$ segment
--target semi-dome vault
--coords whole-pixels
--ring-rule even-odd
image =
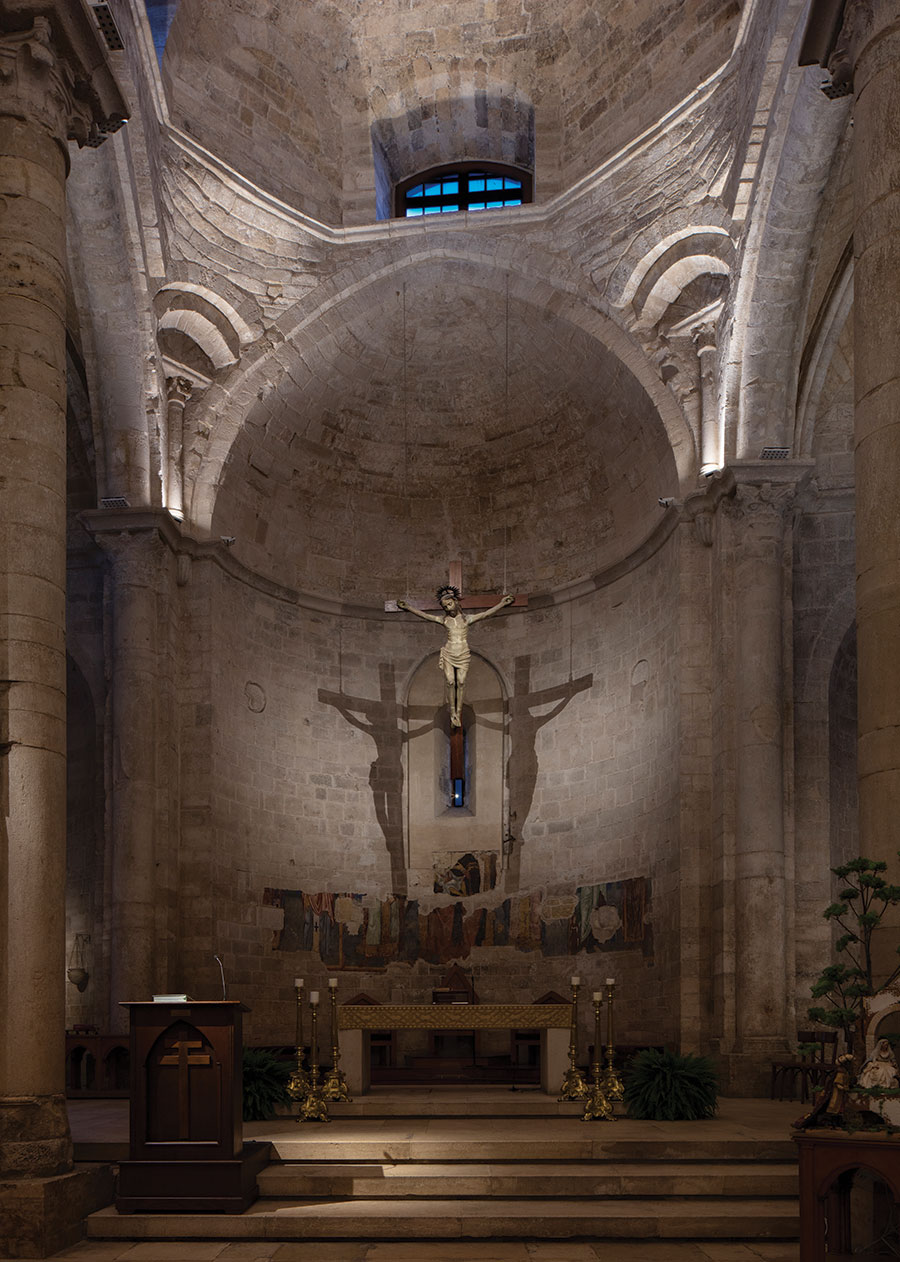
[[[651,533],[659,518],[658,498],[677,490],[677,474],[669,438],[648,393],[628,368],[593,333],[510,292],[505,274],[439,258],[377,282],[335,320],[327,336],[301,338],[278,351],[230,449],[217,492],[212,533],[236,537],[235,555],[250,567],[299,590],[375,605],[386,595],[427,588],[446,571],[448,559],[462,558],[470,588],[496,590],[506,581],[530,591],[547,591],[592,575],[628,554]]]

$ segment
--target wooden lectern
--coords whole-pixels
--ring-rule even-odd
[[[209,1002],[123,1002],[130,1014],[130,1160],[121,1162],[116,1205],[119,1212],[242,1212],[257,1198],[257,1173],[269,1162],[270,1144],[242,1142],[242,1013],[248,1010],[241,1002],[224,1000]]]

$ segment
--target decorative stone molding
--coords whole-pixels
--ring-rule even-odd
[[[706,487],[685,497],[682,508],[685,518],[693,523],[697,540],[708,548],[713,542],[713,523],[717,510],[723,501],[733,499],[736,491],[736,484],[733,472],[728,467],[717,474],[710,476]]]
[[[63,5],[52,21],[46,15],[46,5],[39,14],[21,15],[21,21],[32,21],[28,29],[8,30],[13,18],[0,16],[0,49],[0,116],[16,117],[43,126],[65,150],[65,140],[74,140],[81,146],[96,146],[122,125],[129,113],[105,61],[100,38],[79,6]]]

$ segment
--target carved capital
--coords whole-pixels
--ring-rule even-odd
[[[45,128],[64,149],[66,139],[82,145],[96,146],[127,119],[127,109],[106,63],[98,32],[94,31],[80,5],[71,5],[48,19],[45,11],[36,15],[21,11],[13,16],[0,14],[0,116],[15,117]],[[10,29],[15,22],[20,29]]]
[[[685,518],[693,523],[696,536],[699,542],[705,546],[712,546],[714,519],[721,502],[733,499],[736,489],[735,477],[730,469],[725,469],[709,478],[706,486],[703,490],[694,492],[685,497],[683,511]]]
[[[193,391],[193,383],[189,378],[182,376],[171,376],[166,378],[167,399],[169,403],[179,404],[183,407],[191,398]]]
[[[697,326],[692,333],[692,340],[698,355],[702,357],[706,354],[716,350],[716,325],[710,322],[706,322]]]
[[[757,484],[743,483],[738,486],[736,494],[726,507],[726,512],[738,528],[744,549],[748,549],[751,554],[759,549],[761,555],[767,554],[770,545],[778,545],[783,536],[786,521],[792,510],[796,493],[795,484],[763,483]]]

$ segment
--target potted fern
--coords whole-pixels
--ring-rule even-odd
[[[270,1049],[244,1047],[242,1060],[243,1072],[243,1121],[264,1121],[272,1117],[279,1105],[290,1103],[287,1084],[292,1071],[291,1063],[281,1060]]]
[[[629,1117],[642,1120],[689,1121],[711,1118],[716,1113],[718,1081],[713,1062],[705,1057],[652,1048],[648,1048],[634,1056],[625,1068],[624,1099]]]

